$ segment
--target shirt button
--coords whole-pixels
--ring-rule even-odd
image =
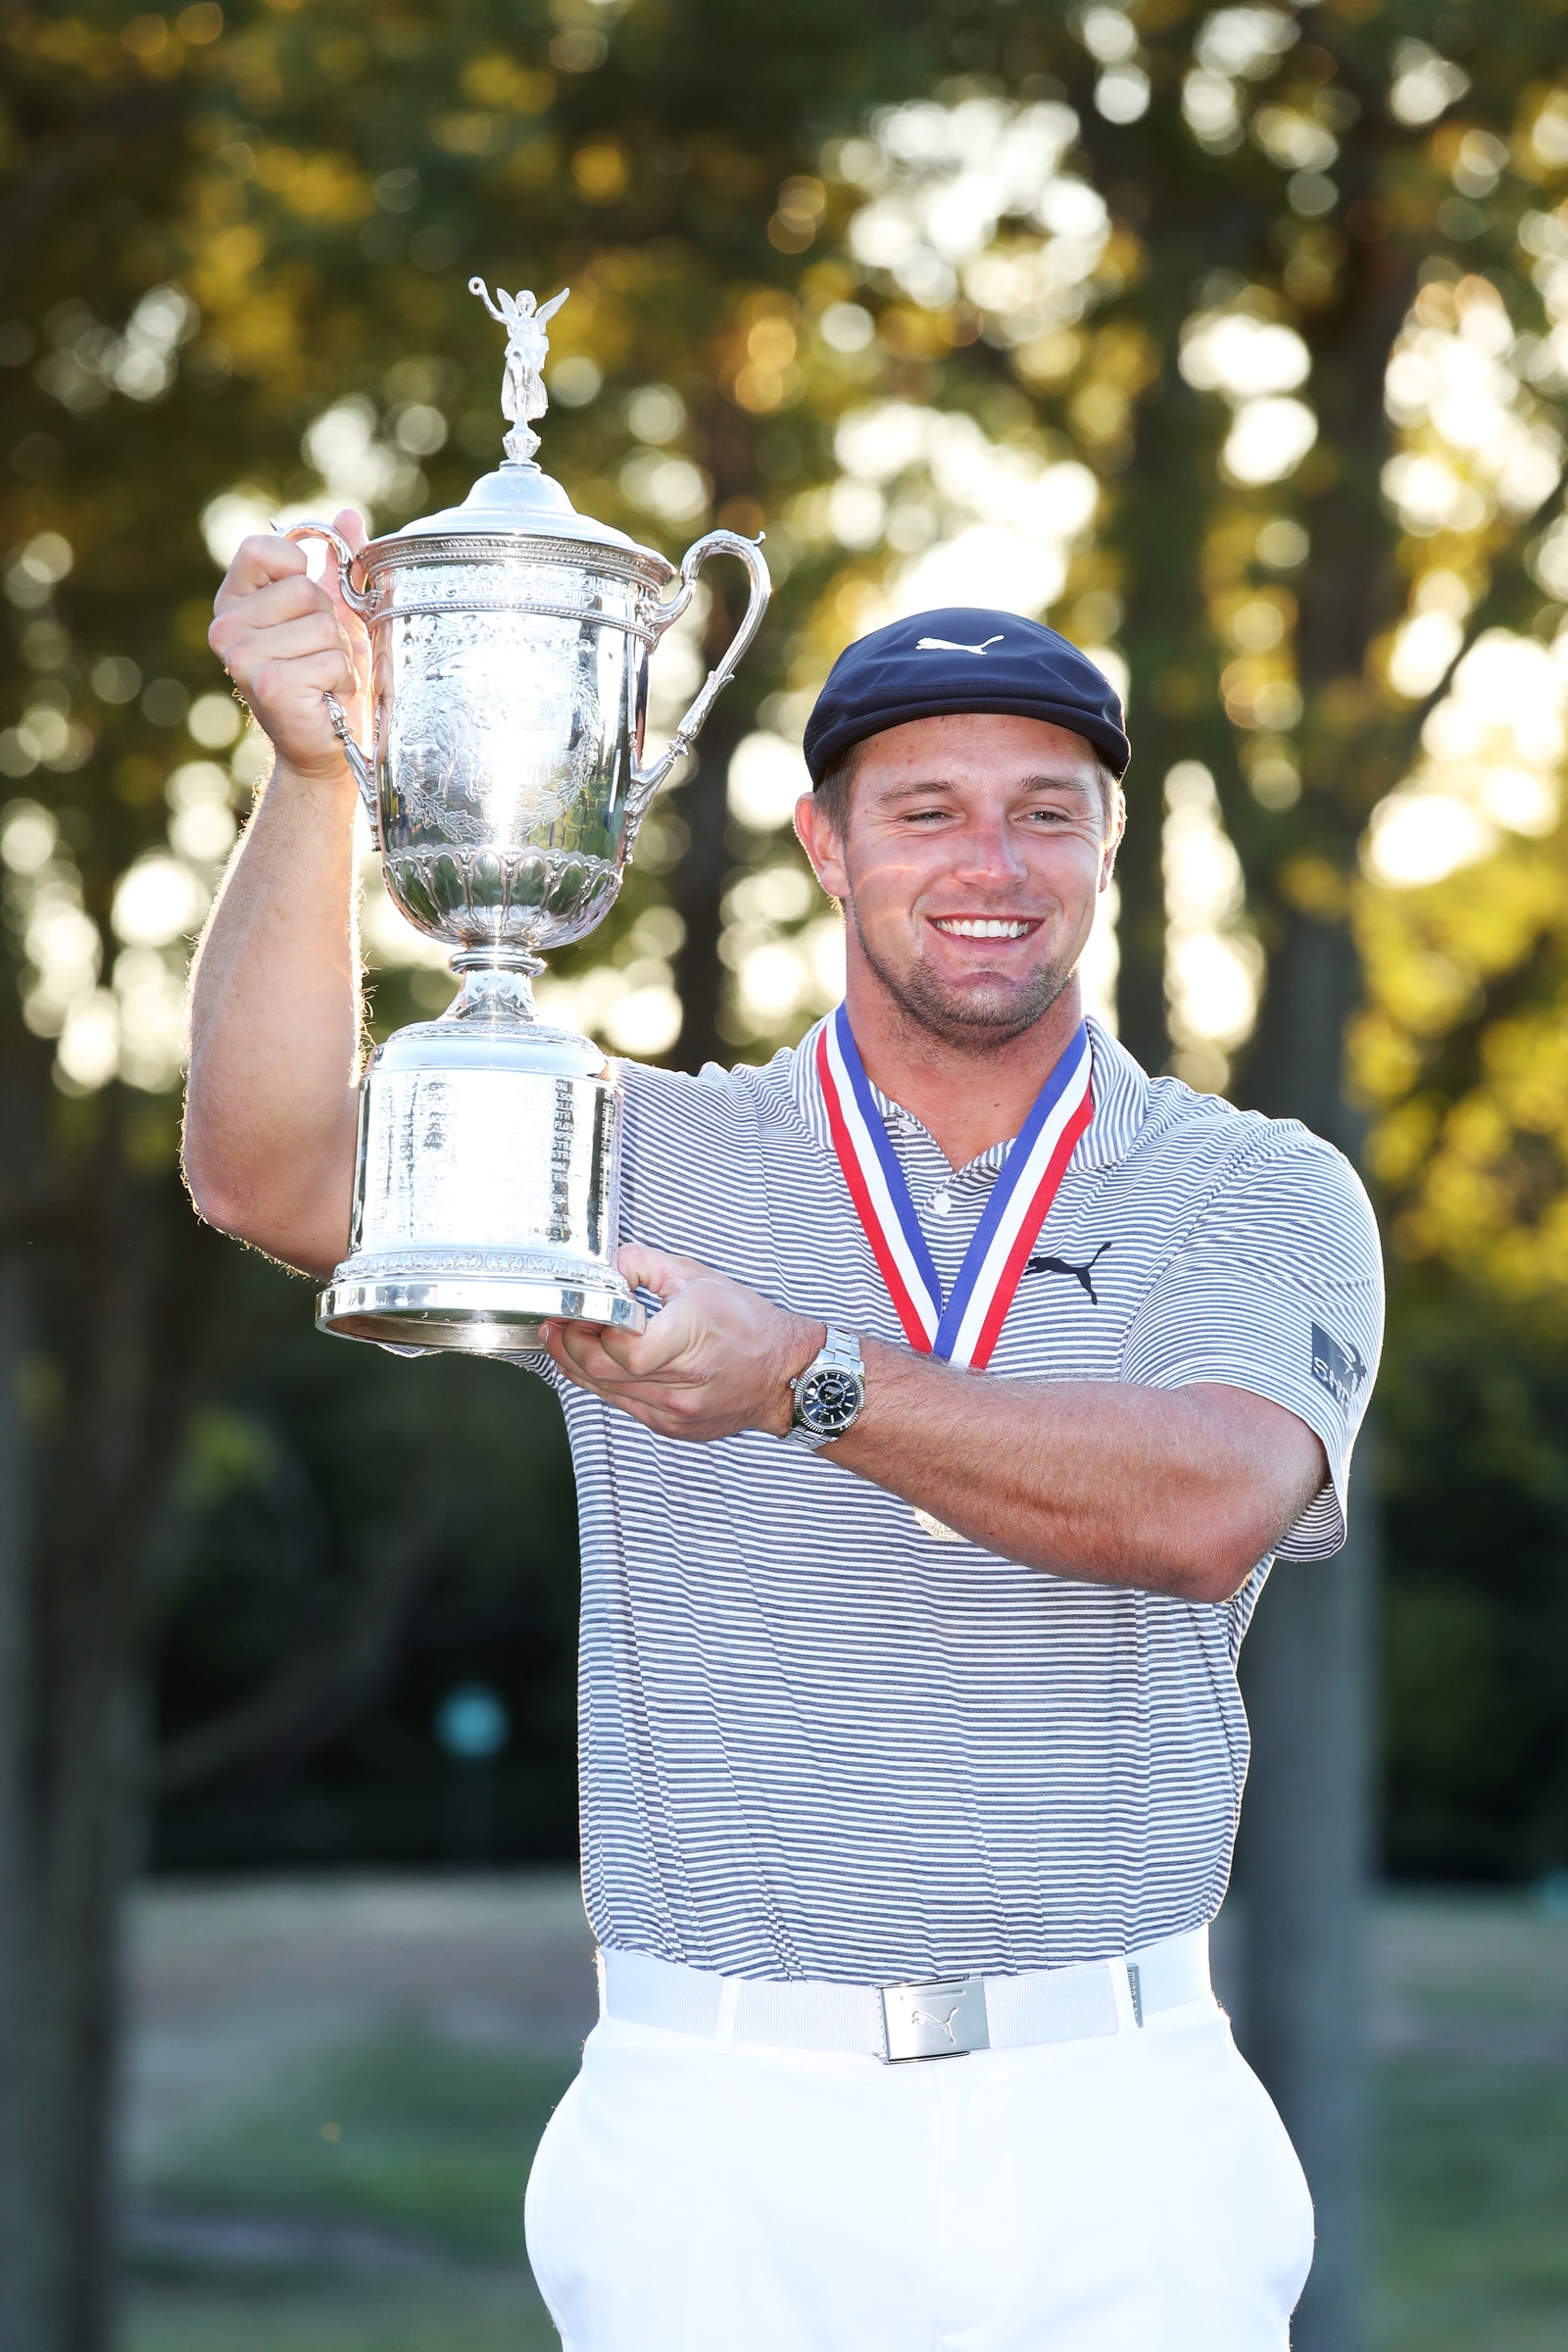
[[[951,1196],[946,1192],[939,1192],[933,1196],[930,1203],[932,1212],[940,1217],[946,1217],[952,1212],[953,1204]]]

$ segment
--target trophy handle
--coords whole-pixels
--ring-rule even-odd
[[[330,725],[338,739],[368,813],[372,848],[379,857],[382,847],[373,760],[355,739],[345,712],[335,694],[323,693]],[[296,543],[315,536],[330,545],[338,561],[340,589],[346,603],[362,618],[370,612],[371,600],[368,591],[354,587],[351,570],[358,558],[341,534],[328,525],[309,520],[283,529],[274,520],[271,526],[278,535]]]
[[[644,805],[697,737],[717,696],[727,684],[758,632],[771,593],[770,576],[760,551],[760,534],[756,542],[722,528],[706,534],[689,548],[680,565],[681,587],[672,601],[657,612],[655,646],[690,604],[701,567],[711,555],[730,554],[744,564],[751,580],[748,609],[730,644],[679,724],[666,750],[646,769],[634,760],[630,777],[637,804]]]

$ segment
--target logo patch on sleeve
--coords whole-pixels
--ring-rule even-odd
[[[1314,1322],[1311,1327],[1311,1368],[1313,1378],[1329,1392],[1343,1408],[1348,1408],[1366,1379],[1368,1367],[1356,1347],[1346,1348],[1336,1338]]]

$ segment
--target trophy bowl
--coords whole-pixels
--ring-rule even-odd
[[[325,523],[300,522],[287,536],[325,539],[336,552],[343,593],[369,633],[372,745],[360,747],[335,697],[327,707],[365,802],[389,893],[410,923],[450,945],[461,988],[445,1015],[399,1031],[372,1054],[361,1083],[350,1253],[318,1300],[318,1328],[412,1353],[445,1348],[509,1355],[536,1347],[543,1318],[570,1318],[640,1330],[645,1311],[616,1270],[617,1070],[593,1042],[542,1022],[531,996],[543,951],[583,938],[611,909],[652,796],[690,745],[760,626],[771,587],[758,544],[721,529],[698,539],[679,565],[572,509],[563,489],[537,467],[528,418],[543,414],[544,325],[565,295],[537,311],[531,294],[491,296],[477,278],[470,284],[508,330],[505,462],[458,508],[409,524],[356,553]],[[690,603],[702,564],[717,553],[737,558],[750,573],[749,607],[734,639],[661,756],[643,763],[649,662],[662,637]]]

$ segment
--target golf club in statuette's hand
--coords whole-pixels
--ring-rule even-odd
[[[318,1301],[320,1328],[411,1352],[446,1348],[507,1355],[535,1347],[542,1318],[570,1317],[640,1330],[646,1311],[616,1271],[616,1069],[591,1041],[541,1022],[531,996],[543,950],[582,939],[611,909],[651,797],[692,742],[760,626],[771,588],[759,546],[724,529],[698,539],[679,565],[573,510],[564,490],[533,463],[549,321],[565,295],[538,308],[528,292],[498,299],[476,278],[470,284],[509,334],[502,407],[512,425],[504,464],[476,483],[463,506],[412,523],[354,554],[328,525],[302,522],[286,535],[324,538],[336,551],[345,598],[366,620],[372,653],[373,743],[363,749],[333,697],[329,710],[367,807],[390,896],[413,924],[449,944],[462,986],[443,1017],[400,1030],[373,1054],[362,1083],[350,1252]],[[660,758],[643,762],[649,658],[692,597],[699,568],[713,554],[733,555],[750,572],[750,604],[735,638]]]

